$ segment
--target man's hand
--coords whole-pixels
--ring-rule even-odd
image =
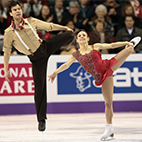
[[[11,72],[7,71],[5,73],[5,80],[9,82],[10,82],[9,77],[11,77],[10,73]]]
[[[72,29],[66,26],[66,31],[70,31],[74,32]]]

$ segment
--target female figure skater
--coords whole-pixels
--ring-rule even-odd
[[[82,30],[78,32],[76,41],[78,42],[80,48],[72,54],[71,58],[68,61],[62,65],[50,75],[48,76],[49,78],[49,82],[51,79],[51,83],[53,82],[58,73],[59,73],[70,67],[71,64],[77,60],[83,67],[84,69],[94,77],[95,81],[95,85],[100,86],[98,85],[102,85],[102,92],[105,102],[105,110],[106,120],[105,131],[101,137],[101,140],[104,140],[109,137],[113,137],[114,135],[114,131],[112,125],[113,109],[112,105],[113,97],[113,78],[112,76],[113,72],[121,66],[129,55],[133,52],[134,48],[134,43],[127,42],[117,42],[109,44],[105,43],[104,44],[98,43],[97,43],[93,45],[88,45],[89,38],[86,32]],[[115,48],[125,46],[125,48],[114,57],[109,60],[102,60],[101,55],[99,52],[99,50],[111,49]]]

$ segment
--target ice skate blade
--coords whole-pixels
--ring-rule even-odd
[[[141,41],[141,37],[139,36],[138,36],[134,38],[129,42],[132,43],[133,43],[134,47]]]
[[[114,137],[114,133],[113,133],[107,137],[105,137],[101,138],[101,141],[108,141],[116,139]]]

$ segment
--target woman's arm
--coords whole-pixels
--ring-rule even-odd
[[[116,48],[127,45],[133,45],[133,44],[127,41],[123,42],[115,42],[110,44],[104,43],[98,43],[94,44],[94,48],[100,49],[104,50],[102,49],[112,49]]]
[[[72,56],[71,57],[67,62],[63,64],[50,75],[47,77],[49,77],[48,81],[52,80],[51,81],[51,84],[53,82],[58,73],[59,73],[65,70],[70,67],[71,64],[77,60]]]

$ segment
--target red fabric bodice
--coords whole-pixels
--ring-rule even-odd
[[[95,83],[97,86],[102,84],[107,77],[107,76],[111,76],[113,74],[113,70],[112,72],[111,67],[117,63],[118,62],[115,58],[111,58],[109,61],[108,59],[102,60],[101,55],[102,54],[98,51],[94,49],[89,53],[84,55],[80,54],[80,51],[78,50],[76,51],[72,54],[76,59],[82,66],[86,71],[94,77],[95,81]]]

